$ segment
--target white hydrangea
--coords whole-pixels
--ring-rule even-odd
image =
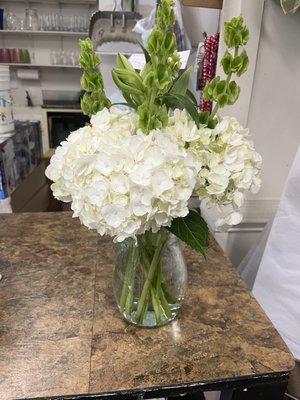
[[[134,237],[148,230],[155,232],[162,226],[169,226],[173,218],[185,216],[188,212],[188,201],[192,194],[207,200],[210,206],[232,206],[232,212],[227,210],[218,221],[218,225],[231,225],[241,222],[241,215],[238,210],[243,204],[245,190],[257,191],[260,185],[259,171],[261,164],[261,158],[247,137],[249,132],[242,128],[234,118],[224,117],[213,130],[203,126],[197,127],[185,110],[176,110],[170,113],[168,126],[161,130],[155,130],[146,135],[137,128],[137,118],[135,112],[121,110],[112,106],[110,110],[105,109],[91,117],[91,124],[72,133],[57,149],[46,172],[47,176],[54,182],[51,186],[55,197],[66,202],[70,202],[75,217],[79,217],[82,223],[92,229],[96,229],[101,235],[107,234],[120,241],[127,237]]]
[[[52,189],[55,197],[63,201],[70,202],[75,217],[79,217],[82,223],[92,229],[96,229],[101,235],[106,234],[115,237],[116,242],[128,237],[134,237],[148,230],[155,232],[162,226],[170,225],[173,218],[186,216],[188,212],[188,202],[195,186],[199,165],[174,135],[167,131],[153,131],[146,135],[136,129],[136,117],[133,112],[125,111],[113,107],[109,110],[105,109],[91,118],[91,125],[72,133],[57,149],[46,172],[49,179],[53,180]]]
[[[200,199],[206,199],[208,206],[231,206],[231,210],[226,207],[226,211],[217,222],[217,226],[239,224],[242,219],[242,215],[238,211],[243,204],[245,191],[250,191],[255,193],[259,190],[261,182],[259,175],[262,161],[261,157],[255,150],[252,142],[248,140],[249,132],[241,126],[235,118],[229,117],[224,117],[210,133],[209,139],[205,136],[201,136],[190,144],[190,149],[202,166],[198,174],[197,181],[194,193],[198,195]]]

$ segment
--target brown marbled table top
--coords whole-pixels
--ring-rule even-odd
[[[0,396],[1,400],[95,393],[105,393],[125,390],[203,382],[247,376],[256,376],[292,370],[293,359],[282,340],[257,303],[248,292],[218,245],[212,241],[207,262],[190,250],[186,250],[189,274],[189,286],[185,302],[178,319],[169,325],[158,329],[142,329],[131,326],[123,321],[115,305],[112,293],[111,281],[114,258],[114,247],[109,239],[100,239],[96,233],[85,228],[68,213],[7,214],[0,216],[0,272],[3,277],[0,283]]]

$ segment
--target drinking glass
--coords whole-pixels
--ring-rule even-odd
[[[26,9],[25,14],[25,21],[26,29],[29,30],[34,30],[34,31],[38,30],[39,25],[37,11],[36,9]]]
[[[6,26],[8,30],[15,30],[17,29],[18,19],[16,15],[12,12],[11,11],[7,11],[6,16]]]

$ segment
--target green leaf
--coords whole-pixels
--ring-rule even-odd
[[[199,252],[206,258],[207,251],[209,243],[209,230],[207,224],[200,214],[194,210],[190,210],[188,215],[182,218],[177,218],[172,221],[171,227],[166,228],[180,239],[186,243],[194,250]]]
[[[118,53],[116,60],[116,63],[118,68],[128,70],[133,71],[135,72],[134,68],[127,58],[122,54]]]
[[[113,103],[110,105],[115,106],[120,105],[128,107],[135,109],[137,109],[137,108],[132,102],[128,103],[130,102],[116,102],[118,103]]]
[[[169,103],[173,108],[178,107],[178,104],[181,108],[185,108],[192,118],[198,127],[199,125],[199,115],[197,107],[195,105],[188,97],[177,94],[170,94],[168,93],[163,97],[167,100],[167,104],[169,100],[171,102]]]
[[[228,100],[228,94],[226,93],[221,93],[216,99],[216,100],[218,103],[219,108],[223,108],[226,104],[227,106]]]
[[[192,69],[192,67],[189,67],[188,69],[184,71],[174,83],[169,92],[169,93],[174,94],[184,95],[186,94],[190,76]]]
[[[144,47],[139,41],[138,44],[141,48],[143,51],[145,58],[146,63],[151,62],[151,58],[149,53],[145,47]]]
[[[240,88],[236,83],[235,81],[231,81],[228,86],[227,92],[228,96],[228,105],[230,105],[234,104],[237,100],[239,96],[240,92]]]
[[[227,86],[227,82],[224,80],[218,81],[214,88],[213,93],[213,98],[216,100],[218,97],[219,96],[225,93],[226,93]]]
[[[225,74],[228,75],[229,75],[231,71],[232,57],[230,53],[226,50],[226,51],[222,59],[221,60],[221,64],[223,68]]]
[[[198,103],[197,100],[192,92],[188,89],[187,89],[186,93],[189,98],[194,104],[194,105],[198,107]]]

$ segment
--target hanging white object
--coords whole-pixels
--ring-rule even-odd
[[[155,23],[156,9],[156,7],[154,7],[148,16],[137,21],[136,25],[133,27],[132,31],[137,33],[141,35],[142,41],[143,46],[146,47],[147,45],[147,41],[152,31],[153,27]]]
[[[129,59],[130,62],[135,69],[140,70],[143,68],[146,62],[145,57],[143,53],[139,54],[140,53],[135,53],[130,56]],[[185,69],[187,64],[188,59],[190,54],[190,50],[188,50],[184,51],[178,52],[178,54],[180,58],[181,66],[180,64],[180,69]]]
[[[282,336],[295,358],[300,360],[300,146],[288,176],[278,210],[275,217],[253,288],[253,293],[256,298],[279,332]]]

